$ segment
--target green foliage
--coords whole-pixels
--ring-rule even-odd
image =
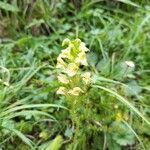
[[[56,137],[52,142],[46,149],[47,150],[59,150],[62,144],[63,140],[61,136],[60,135]]]
[[[150,72],[150,50],[150,38],[149,34],[150,14],[150,2],[147,0],[116,0],[112,1],[104,0],[70,0],[42,0],[1,0],[0,3],[0,149],[17,150],[25,150],[36,149],[43,150],[47,148],[52,149],[56,148],[60,149],[81,150],[124,150],[122,149],[148,150],[150,146],[149,136],[150,126],[150,104],[149,100],[150,90],[150,82],[149,78]],[[93,85],[88,87],[87,91],[83,96],[78,98],[78,105],[69,105],[65,97],[56,95],[56,92],[60,85],[57,80],[58,73],[55,67],[57,58],[62,48],[61,43],[66,38],[72,39],[80,38],[90,50],[87,55],[88,67],[84,67],[80,66],[81,72],[86,70],[92,72],[93,81]],[[132,60],[136,67],[129,67],[125,62]],[[72,97],[72,104],[76,98]],[[78,130],[76,124],[80,125]]]

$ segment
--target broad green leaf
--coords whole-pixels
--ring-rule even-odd
[[[49,143],[51,144],[45,149],[48,150],[59,150],[62,144],[63,140],[61,136],[59,135],[51,142],[53,143]]]
[[[111,135],[109,134],[107,134],[107,138],[108,146],[108,150],[121,150],[121,146],[118,144],[113,140]]]
[[[112,124],[112,128],[113,132],[112,137],[116,142],[117,143],[122,146],[131,145],[135,143],[135,137],[131,130],[128,130],[128,127],[124,124],[121,122],[115,122]]]

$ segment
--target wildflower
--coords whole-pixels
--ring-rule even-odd
[[[61,87],[57,90],[56,94],[58,94],[65,95],[66,93],[66,88],[65,87]]]
[[[67,38],[63,40],[62,45],[63,46],[68,45],[72,42]]]
[[[57,68],[63,68],[64,69],[66,65],[64,61],[61,57],[62,56],[58,56],[57,61],[56,69]]]
[[[78,70],[78,66],[74,63],[69,63],[67,67],[64,72],[67,74],[69,74],[67,75],[71,77],[75,75],[76,75]]]
[[[84,91],[79,87],[74,87],[73,89],[68,91],[68,94],[72,95],[77,96],[82,92]]]
[[[69,47],[63,50],[62,49],[62,53],[59,55],[61,58],[65,58],[72,59],[73,58],[71,54],[71,48]]]
[[[116,115],[116,121],[121,121],[123,118],[121,111],[120,113],[119,111]]]
[[[85,66],[89,65],[87,63],[86,55],[84,51],[83,51],[78,54],[76,60],[75,58],[75,62]]]
[[[84,52],[88,52],[89,50],[86,46],[84,42],[81,42],[79,48],[79,50]]]
[[[68,84],[69,82],[69,81],[66,76],[67,75],[59,74],[61,75],[57,75],[59,76],[57,77],[60,82],[64,84]]]
[[[126,65],[129,67],[134,68],[135,66],[134,62],[132,61],[125,61]]]
[[[85,84],[89,84],[91,81],[91,73],[89,72],[87,72],[83,74],[82,77],[82,78],[85,83]]]

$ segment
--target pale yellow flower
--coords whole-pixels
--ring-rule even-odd
[[[68,80],[66,75],[62,74],[60,74],[59,76],[58,74],[58,79],[60,82],[64,84],[68,84],[69,82],[69,80]]]
[[[66,66],[66,64],[61,57],[61,56],[60,54],[57,58],[57,63],[56,68],[63,68],[63,70]]]
[[[86,72],[82,74],[82,78],[86,85],[87,84],[91,83],[91,73],[90,72]]]
[[[74,63],[69,63],[67,67],[64,71],[67,75],[72,77],[72,76],[76,75],[76,74],[78,70],[78,66]]]
[[[62,49],[62,53],[60,55],[61,58],[65,58],[72,59],[73,58],[71,54],[71,48],[69,47],[67,48],[63,50]]]
[[[77,59],[76,57],[75,62],[80,64],[86,66],[88,65],[85,52],[83,51],[82,51],[77,55]]]
[[[69,47],[71,50],[75,48],[74,44],[70,43],[69,46]]]
[[[86,46],[84,42],[81,42],[79,48],[80,51],[88,52],[89,50]]]
[[[57,90],[56,94],[58,94],[65,95],[67,90],[65,87],[61,87]]]
[[[82,92],[84,91],[79,87],[74,87],[73,89],[68,91],[68,94],[72,95],[77,96]]]
[[[123,118],[121,111],[120,113],[119,111],[116,115],[116,121],[121,121]]]
[[[63,40],[62,45],[63,46],[68,45],[72,42],[67,38]]]

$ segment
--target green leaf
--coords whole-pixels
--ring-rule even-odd
[[[88,54],[87,55],[88,64],[92,65],[90,66],[95,66],[98,60],[97,54],[92,52]]]
[[[111,135],[109,133],[107,136],[108,146],[108,150],[121,150],[121,146],[118,144],[113,140]]]
[[[136,81],[132,81],[128,83],[127,82],[127,86],[123,86],[123,90],[126,96],[132,96],[139,95],[141,91],[141,87],[138,85]]]
[[[57,108],[61,108],[65,109],[65,107],[59,105],[53,104],[29,104],[31,105],[27,105],[17,106],[13,108],[11,108],[7,110],[0,114],[0,118],[2,116],[8,115],[9,113],[13,113],[19,110],[27,109],[34,108],[45,108],[50,107]]]
[[[6,10],[7,11],[18,12],[19,10],[19,8],[15,5],[11,5],[5,2],[0,1],[0,8]]]
[[[45,149],[48,150],[59,150],[63,142],[63,140],[61,136],[59,135],[51,142],[53,143],[49,143],[51,144]]]
[[[100,60],[96,66],[97,70],[102,72],[100,73],[103,75],[108,75],[110,71],[110,60],[108,59],[102,59],[101,62]]]
[[[40,26],[43,22],[44,23],[46,22],[42,19],[36,20],[38,19],[34,19],[32,22],[25,27],[27,29],[32,27],[36,25],[36,26]]]
[[[73,128],[67,128],[65,132],[65,136],[71,138],[72,138],[73,134]]]
[[[33,149],[33,142],[29,139],[23,134],[19,131],[12,127],[3,125],[2,127],[6,129],[15,133],[22,141]]]
[[[135,137],[131,130],[128,130],[128,127],[124,124],[120,122],[115,122],[112,124],[112,128],[113,132],[112,137],[116,142],[117,143],[122,146],[131,145],[135,143]]]

